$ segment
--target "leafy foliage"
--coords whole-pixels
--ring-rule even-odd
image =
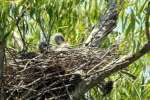
[[[0,42],[7,39],[8,47],[12,47],[15,48],[16,46],[19,51],[22,47],[19,46],[21,43],[21,46],[25,44],[28,46],[30,50],[36,50],[36,44],[37,46],[40,39],[40,34],[43,33],[50,35],[54,34],[56,32],[62,32],[68,42],[73,45],[77,45],[85,40],[92,28],[98,22],[100,17],[104,12],[107,8],[107,3],[103,0],[17,0],[15,1],[1,1],[0,8],[1,6],[0,13]],[[145,8],[148,4],[148,0],[133,0],[129,2],[127,0],[124,5],[121,9],[123,9],[119,16],[118,25],[114,32],[106,38],[102,46],[103,47],[107,47],[117,41],[120,41],[121,44],[118,51],[122,54],[132,53],[138,50],[144,43],[146,39],[145,35],[144,26],[145,18],[144,20],[145,14]],[[114,88],[112,92],[109,96],[105,97],[105,99],[120,100],[142,100],[140,99],[148,100],[150,99],[149,88],[149,83],[146,84],[142,81],[146,79],[143,76],[144,71],[143,68],[149,67],[149,63],[150,55],[148,54],[129,67],[130,72],[137,76],[136,80],[131,79],[130,77],[124,74],[120,73],[114,75],[109,79],[115,80]],[[98,87],[95,87],[87,93],[87,97],[95,100],[99,100],[103,98],[100,91]],[[22,37],[19,42],[14,35],[18,36],[20,38]],[[24,43],[22,43],[24,38]]]

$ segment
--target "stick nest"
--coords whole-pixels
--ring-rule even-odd
[[[106,49],[95,49],[81,48],[71,49],[59,51],[54,50],[50,50],[42,54],[40,53],[36,53],[32,52],[28,53],[20,54],[17,53],[11,49],[7,49],[7,63],[5,64],[6,72],[5,70],[4,81],[4,90],[7,96],[7,99],[14,99],[20,98],[23,100],[39,99],[43,99],[47,98],[50,100],[64,100],[69,99],[76,87],[80,82],[88,77],[97,70],[104,68],[106,65],[115,60],[118,58],[118,55],[115,53],[117,48],[113,47],[112,48]]]

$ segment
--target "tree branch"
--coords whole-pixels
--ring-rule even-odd
[[[149,13],[147,13],[146,18],[145,24],[146,34],[148,41],[143,47],[143,48],[134,54],[131,55],[126,57],[126,58],[121,59],[115,62],[109,64],[102,69],[99,70],[89,77],[81,82],[79,84],[72,96],[73,96],[74,100],[78,100],[81,95],[85,94],[88,90],[92,88],[98,84],[99,84],[100,81],[105,78],[116,72],[117,72],[127,67],[131,64],[133,63],[140,58],[145,55],[145,54],[150,52],[150,41],[149,26],[149,16],[148,18]],[[150,2],[149,2],[147,10],[149,8],[150,4]]]
[[[148,6],[146,10],[145,23],[145,29],[146,35],[148,40],[150,41],[150,37],[149,26],[149,22],[150,10],[150,2],[149,0]]]
[[[117,8],[116,2],[111,4],[110,3],[110,7],[108,11],[108,12],[105,13],[101,20],[100,25],[98,28],[95,27],[90,34],[88,38],[85,43],[85,46],[90,47],[99,47],[100,45],[100,43],[104,37],[106,37],[110,32],[111,34],[112,30],[116,27],[117,17],[118,19],[118,15],[119,11],[118,13]]]
[[[78,100],[80,95],[82,95],[88,91],[90,89],[100,82],[101,80],[109,76],[114,73],[127,67],[131,64],[137,60],[141,57],[145,55],[146,53],[150,52],[150,42],[146,43],[142,49],[136,53],[132,55],[127,57],[124,59],[122,59],[116,62],[114,62],[104,67],[106,68],[99,70],[92,75],[88,78],[87,79],[82,81],[76,89],[73,95],[74,100]]]

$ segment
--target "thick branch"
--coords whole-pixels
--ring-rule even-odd
[[[3,97],[4,94],[3,87],[3,78],[4,68],[4,64],[5,52],[5,48],[6,44],[5,41],[0,41],[0,88],[1,86],[0,91],[0,99],[4,100],[2,99],[4,99],[4,95]]]
[[[143,48],[134,54],[126,57],[126,58],[118,60],[118,61],[112,63],[107,65],[107,66],[104,67],[104,69],[99,70],[95,73],[92,75],[87,79],[81,82],[76,89],[76,90],[73,94],[73,98],[76,100],[78,100],[80,95],[82,95],[88,91],[90,89],[100,82],[102,79],[107,77],[114,73],[127,67],[131,64],[133,63],[141,57],[145,55],[146,53],[150,52],[150,44],[149,25],[148,21],[149,23],[149,17],[147,15],[149,15],[149,13],[146,15],[145,28],[146,26],[145,30],[146,28],[146,34],[148,41],[143,47]],[[148,9],[150,4],[150,2],[148,5]]]
[[[114,73],[127,67],[135,61],[137,60],[144,55],[150,51],[150,42],[148,42],[148,43],[144,45],[144,46],[141,50],[134,54],[125,58],[125,59],[120,60],[114,63],[110,64],[103,69],[102,69],[98,71],[92,75],[86,80],[82,81],[76,89],[76,90],[73,95],[74,100],[77,100],[79,96],[84,94],[85,93],[90,89],[100,82],[103,78],[107,77]]]
[[[149,22],[150,10],[150,1],[149,1],[147,9],[147,12],[145,18],[145,29],[147,38],[150,42],[150,37],[149,26]]]
[[[109,10],[106,13],[102,18],[100,24],[101,25],[97,28],[94,28],[92,32],[90,34],[88,38],[85,43],[85,46],[90,47],[99,47],[100,43],[100,41],[110,33],[112,32],[112,30],[116,27],[117,17],[118,19],[118,14],[117,10],[116,3],[112,3],[110,6]]]
[[[4,61],[5,51],[5,42],[0,41],[0,79],[2,79],[3,75],[3,71],[4,67],[3,69],[4,65]]]

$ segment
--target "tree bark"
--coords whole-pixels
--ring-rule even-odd
[[[102,17],[100,20],[99,24],[100,23],[101,24],[97,27],[94,27],[94,28],[87,39],[84,44],[86,45],[84,46],[91,47],[99,47],[101,44],[101,42],[103,39],[104,38],[113,31],[113,30],[116,26],[118,16],[119,12],[117,10],[117,6],[116,2],[112,3],[111,3],[108,10]]]
[[[5,49],[5,42],[0,42],[0,79],[4,78],[3,77],[3,75],[4,63]]]
[[[0,95],[0,99],[3,100],[4,100],[4,96],[3,85],[3,77],[4,69],[4,65],[5,51],[5,45],[6,45],[5,41],[1,42],[3,41],[0,41],[0,88],[1,86]]]

